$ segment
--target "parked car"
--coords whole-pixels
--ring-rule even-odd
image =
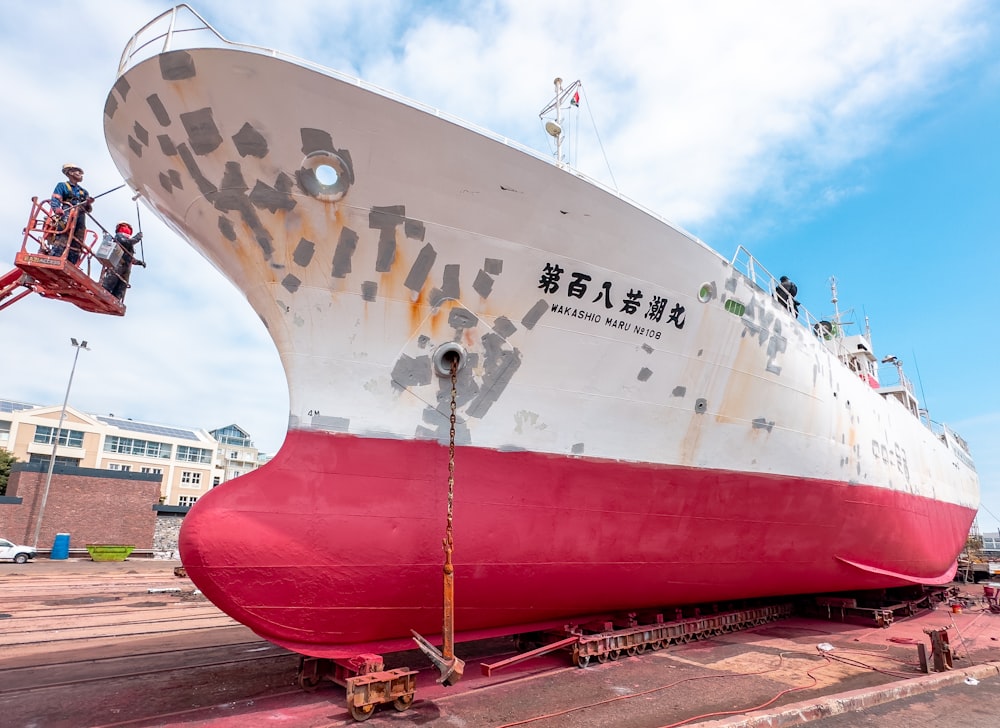
[[[37,549],[33,547],[15,544],[7,539],[0,538],[0,560],[12,560],[19,564],[23,564],[36,556]]]

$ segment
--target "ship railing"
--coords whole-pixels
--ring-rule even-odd
[[[845,333],[842,322],[818,318],[802,305],[796,302],[796,310],[792,312],[798,322],[806,327],[822,344],[828,350],[840,359],[846,366],[850,366],[850,353],[844,345]],[[760,290],[777,299],[776,293],[779,283],[779,278],[775,276],[752,255],[743,245],[739,245],[731,261],[733,268],[744,275]]]
[[[441,110],[336,70],[294,55],[261,46],[228,40],[185,2],[166,11],[145,25],[130,38],[121,56],[118,69],[118,77],[143,61],[165,52],[173,50],[205,48],[232,48],[284,60],[380,95],[445,120],[547,163],[557,166],[576,177],[618,198],[653,218],[662,222],[709,251],[716,252],[699,238],[655,211],[622,194],[619,190],[541,152],[524,144]]]

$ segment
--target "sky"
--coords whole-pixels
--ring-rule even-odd
[[[537,114],[552,98],[554,77],[582,81],[581,107],[570,120],[569,163],[697,236],[728,258],[743,244],[770,270],[795,280],[803,306],[821,318],[832,314],[830,279],[836,278],[840,311],[870,325],[877,356],[897,355],[934,422],[946,423],[969,442],[982,481],[981,531],[1000,530],[1000,338],[995,278],[1000,266],[1000,7],[986,0],[784,1],[511,0],[505,1],[290,0],[286,2],[204,0],[193,7],[227,39],[270,47],[358,77],[545,152],[552,151]],[[86,412],[206,429],[238,423],[265,453],[279,449],[287,425],[288,396],[280,361],[263,326],[240,293],[124,188],[96,200],[95,218],[108,229],[120,219],[141,223],[147,267],[134,270],[124,318],[100,316],[33,295],[0,312],[0,398],[61,405],[74,359],[71,337],[90,342],[75,369],[69,404]],[[123,184],[104,143],[102,109],[128,38],[173,4],[148,0],[3,0],[0,11],[0,266],[12,266],[33,196],[48,197],[67,161],[85,168],[84,185],[95,195]]]

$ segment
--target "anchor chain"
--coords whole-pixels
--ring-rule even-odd
[[[454,571],[452,556],[454,548],[453,525],[456,419],[458,358],[454,357],[451,362],[450,380],[451,380],[448,480],[446,533],[443,544],[445,554],[444,575],[444,617],[442,654],[446,660],[454,658]]]
[[[448,482],[446,532],[442,542],[445,555],[445,561],[443,569],[443,614],[442,647],[440,651],[415,631],[411,630],[414,639],[420,649],[438,669],[441,675],[438,682],[448,686],[455,684],[463,675],[465,663],[454,655],[454,571],[452,556],[454,548],[453,521],[455,453],[457,392],[457,374],[460,362],[457,356],[451,360],[450,377],[451,381]]]

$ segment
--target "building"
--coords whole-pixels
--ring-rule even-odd
[[[981,537],[983,541],[982,551],[991,558],[994,559],[1000,557],[1000,532],[995,533],[984,533]]]
[[[213,486],[245,474],[260,467],[262,455],[255,447],[248,433],[234,423],[225,427],[210,431],[209,434],[218,442],[217,461],[218,468],[213,477]]]
[[[227,468],[219,458],[219,444],[206,430],[153,424],[108,416],[89,415],[68,406],[55,450],[55,464],[161,476],[160,499],[165,505],[190,506],[213,485],[215,478]],[[61,406],[41,406],[0,399],[0,446],[9,451],[21,462],[49,464],[62,410]]]

